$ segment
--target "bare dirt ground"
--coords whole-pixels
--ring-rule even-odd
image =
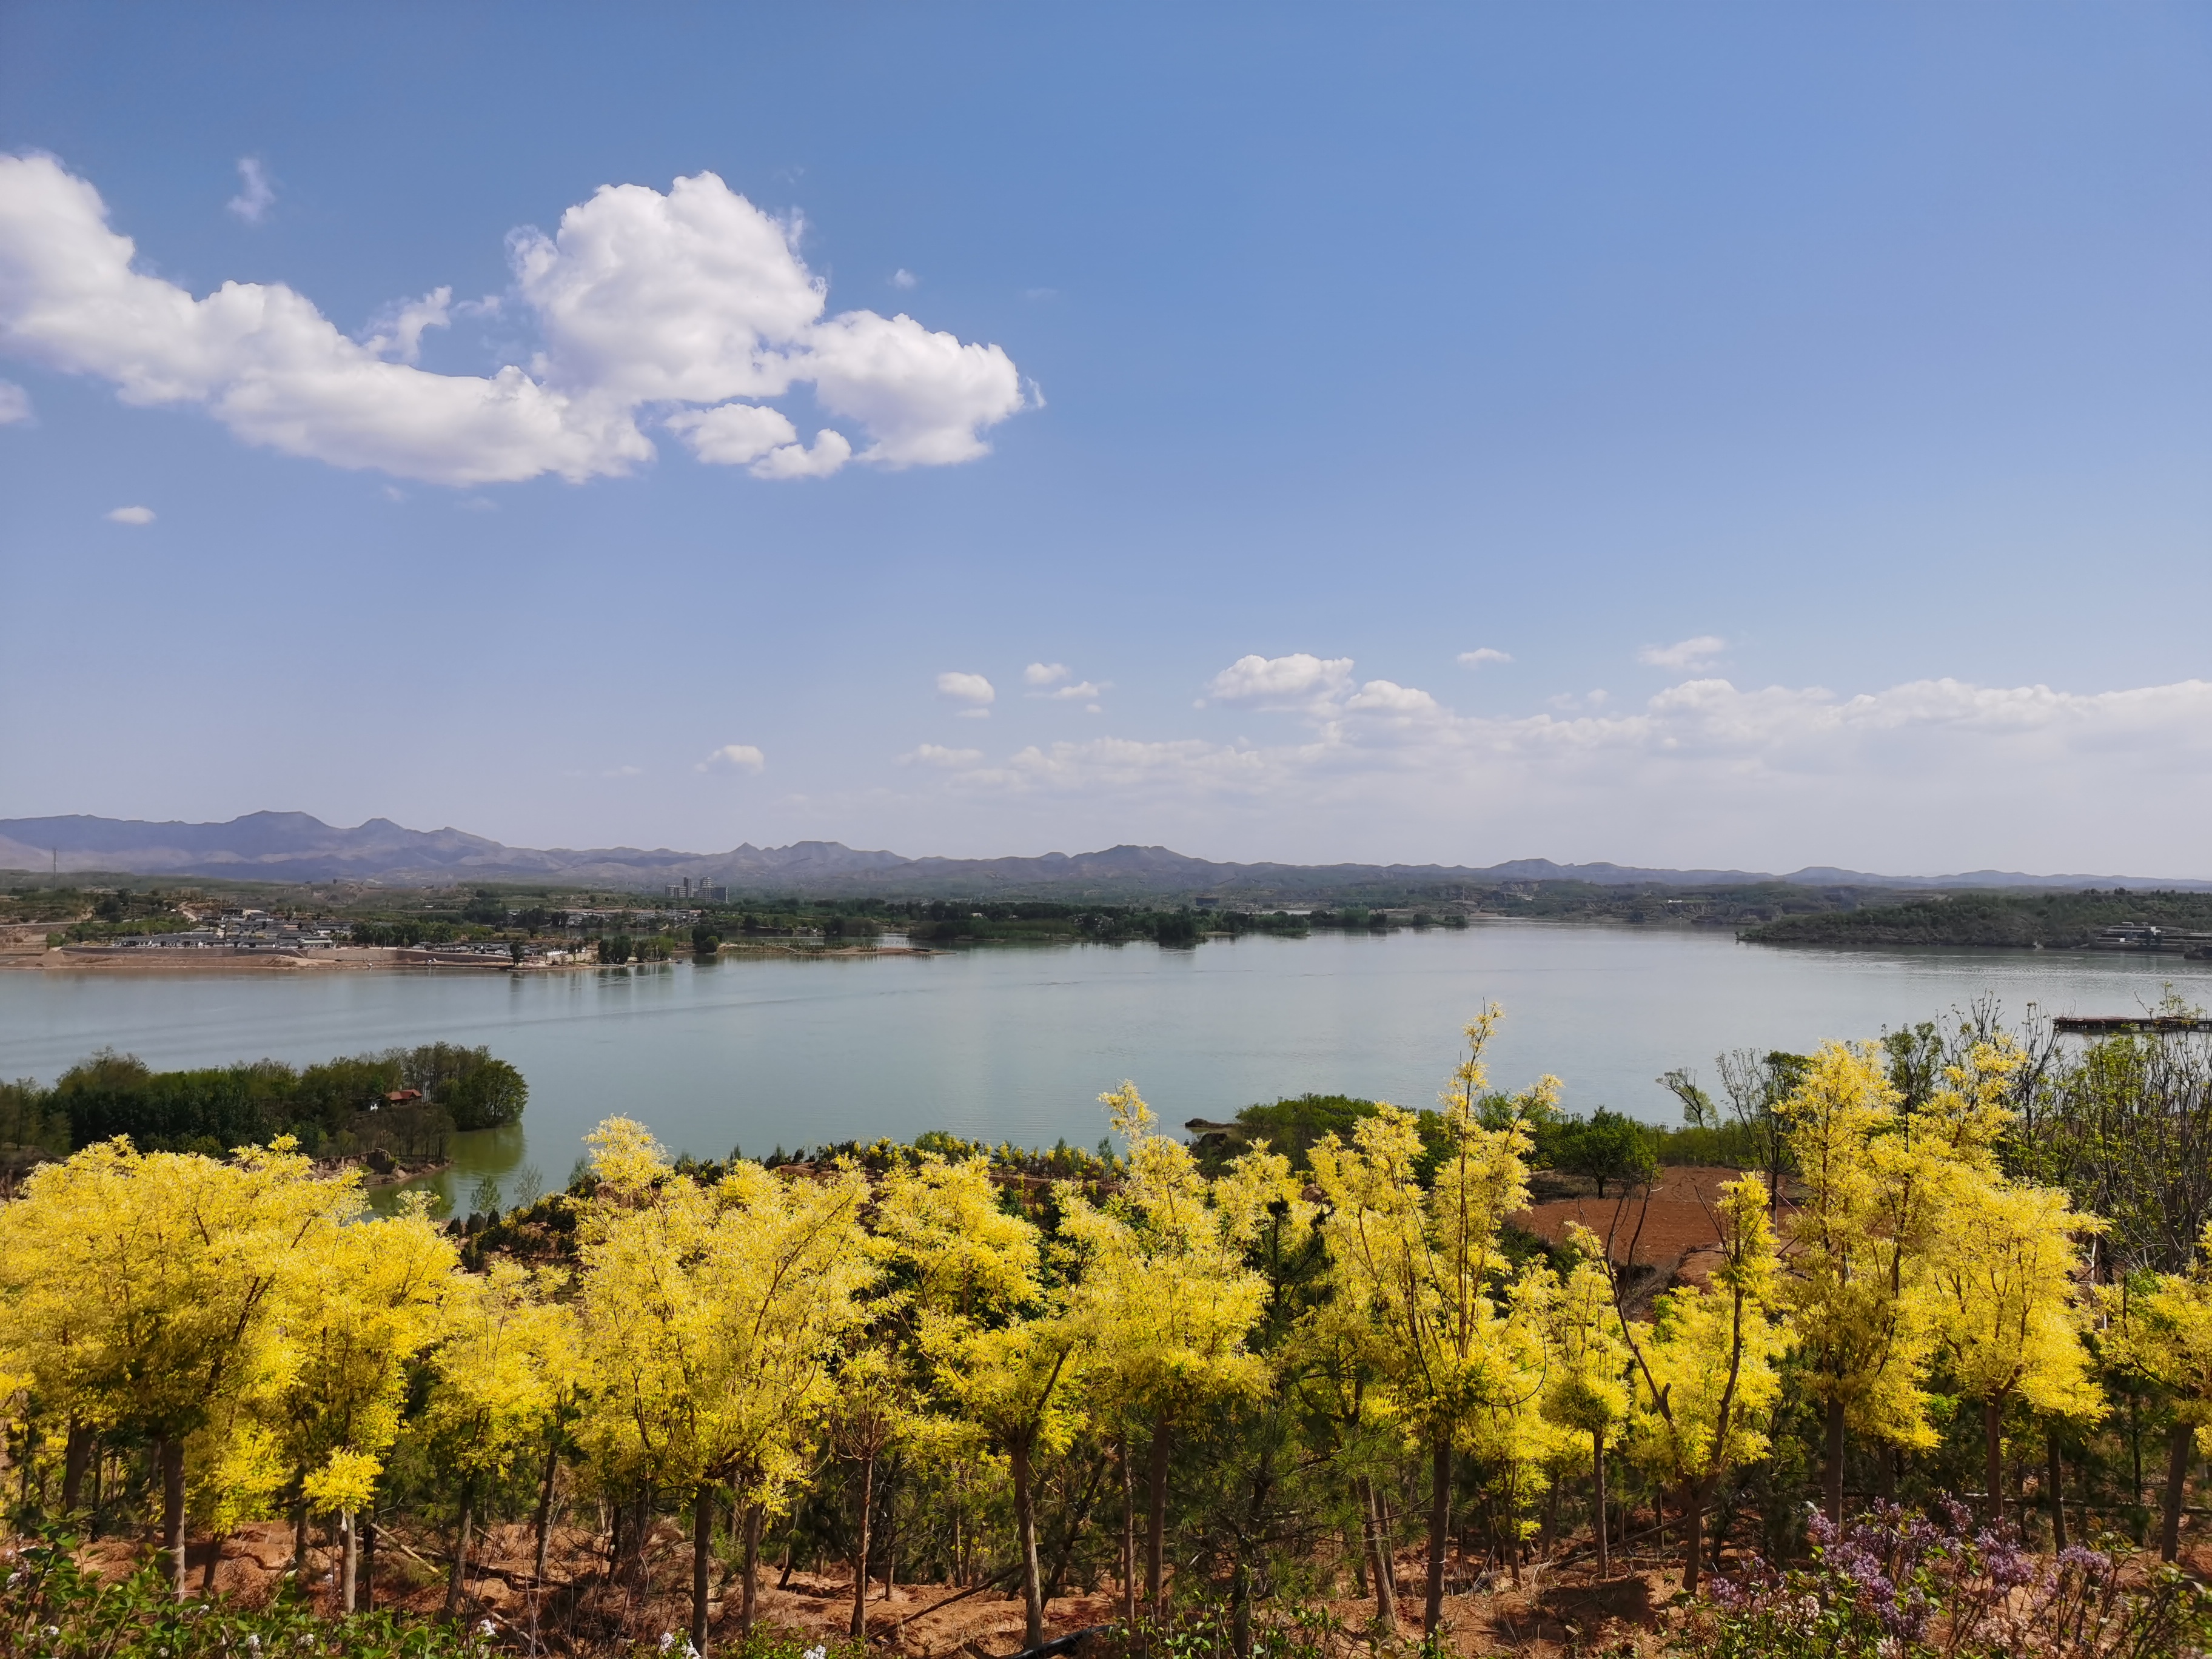
[[[1447,1581],[1463,1590],[1444,1601],[1450,1649],[1468,1659],[1508,1655],[1544,1659],[1601,1651],[1657,1658],[1681,1628],[1676,1558],[1653,1547],[1617,1555],[1613,1575],[1599,1580],[1586,1549],[1524,1568],[1521,1583],[1454,1558]],[[690,1541],[672,1522],[661,1522],[648,1549],[650,1589],[622,1589],[606,1583],[602,1540],[581,1529],[556,1528],[545,1587],[534,1582],[531,1528],[520,1523],[489,1528],[466,1583],[468,1618],[488,1618],[520,1650],[591,1655],[688,1628]],[[870,1645],[879,1652],[914,1659],[1006,1659],[1024,1648],[1019,1598],[988,1589],[937,1608],[956,1589],[936,1583],[884,1587],[872,1581],[866,1608]],[[271,1596],[291,1569],[293,1534],[286,1522],[254,1522],[216,1546],[198,1540],[188,1553],[191,1583],[255,1605]],[[812,1641],[844,1639],[849,1626],[853,1584],[849,1571],[781,1572],[775,1562],[762,1563],[757,1622]],[[446,1568],[434,1540],[386,1532],[377,1559],[375,1604],[434,1617],[443,1606]],[[1396,1644],[1371,1631],[1372,1601],[1345,1595],[1322,1602],[1346,1633],[1340,1650],[1349,1659],[1417,1642],[1423,1565],[1417,1549],[1407,1549],[1396,1561],[1401,1627]],[[1120,1587],[1112,1582],[1048,1603],[1047,1639],[1120,1619]],[[718,1562],[712,1631],[715,1644],[736,1641],[738,1585],[734,1574]],[[143,1559],[148,1542],[116,1538],[86,1547],[86,1563],[118,1577]],[[310,1592],[326,1615],[337,1613],[336,1553],[318,1540],[306,1572]],[[2191,1539],[2180,1565],[2200,1577],[2212,1567],[2212,1543]],[[567,1632],[570,1598],[580,1604],[574,1640]]]
[[[1654,1269],[1662,1285],[1673,1280],[1702,1285],[1717,1261],[1720,1237],[1717,1219],[1720,1188],[1741,1177],[1742,1171],[1719,1166],[1672,1166],[1662,1170],[1647,1195],[1642,1192],[1547,1199],[1511,1216],[1511,1224],[1554,1243],[1565,1242],[1570,1223],[1579,1222],[1607,1243],[1613,1261]]]
[[[469,1619],[489,1618],[515,1644],[528,1649],[533,1635],[553,1651],[611,1650],[622,1638],[649,1640],[688,1628],[690,1541],[672,1522],[663,1522],[649,1546],[650,1590],[620,1588],[606,1582],[601,1539],[576,1528],[556,1529],[545,1587],[534,1583],[531,1528],[520,1523],[488,1528],[465,1583]],[[1552,1656],[1626,1641],[1656,1656],[1663,1645],[1676,1579],[1656,1561],[1624,1565],[1602,1583],[1583,1565],[1528,1567],[1519,1588],[1454,1560],[1449,1581],[1477,1589],[1446,1598],[1446,1621],[1457,1654]],[[988,1589],[940,1607],[957,1589],[940,1584],[884,1586],[872,1581],[866,1617],[871,1647],[911,1659],[1002,1659],[1023,1650],[1024,1618],[1018,1595]],[[287,1522],[254,1522],[219,1543],[195,1540],[187,1553],[190,1584],[253,1605],[266,1601],[290,1573],[294,1537]],[[844,1639],[849,1629],[853,1585],[849,1571],[781,1572],[775,1562],[761,1566],[756,1621],[810,1640]],[[434,1617],[443,1607],[446,1566],[433,1541],[386,1532],[377,1556],[374,1604]],[[1121,1605],[1118,1583],[1048,1602],[1047,1639],[1120,1620]],[[1370,1631],[1373,1601],[1346,1595],[1322,1603],[1345,1629],[1346,1652],[1390,1648]],[[145,1558],[148,1541],[110,1537],[85,1547],[84,1561],[108,1576],[121,1577]],[[326,1615],[337,1614],[337,1555],[317,1534],[306,1574],[310,1594]],[[1417,1639],[1423,1562],[1410,1549],[1397,1562],[1402,1639]],[[718,1562],[712,1631],[717,1644],[735,1641],[739,1586],[734,1573]],[[580,1615],[573,1647],[565,1631],[569,1598],[580,1589]]]

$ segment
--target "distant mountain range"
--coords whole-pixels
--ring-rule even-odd
[[[979,860],[915,858],[818,841],[702,854],[662,848],[523,849],[452,829],[419,832],[379,817],[345,830],[300,812],[257,812],[222,823],[159,823],[76,816],[0,820],[0,870],[204,877],[292,882],[346,880],[404,885],[535,880],[641,890],[690,878],[753,892],[931,896],[1028,896],[1105,899],[1211,894],[1255,900],[1395,891],[1434,885],[1576,881],[1601,885],[1716,885],[1778,881],[1802,885],[1875,888],[2087,887],[2212,890],[2212,881],[1980,871],[1936,877],[1896,877],[1814,866],[1781,875],[1734,870],[1673,870],[1522,859],[1490,866],[1236,864],[1195,859],[1158,847],[1121,846],[1091,853]]]

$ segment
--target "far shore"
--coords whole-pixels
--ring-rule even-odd
[[[588,959],[555,963],[526,959],[521,964],[493,956],[476,960],[409,947],[341,946],[308,955],[87,946],[59,946],[42,950],[0,951],[0,970],[160,975],[179,973],[263,974],[435,970],[541,974],[655,966],[651,963],[611,964]],[[852,958],[942,954],[922,946],[849,945],[815,946],[766,941],[726,942],[720,954],[727,957],[765,956]]]

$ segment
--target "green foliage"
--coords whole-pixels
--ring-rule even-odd
[[[0,1140],[60,1152],[124,1134],[143,1151],[204,1150],[216,1152],[289,1133],[312,1152],[350,1150],[346,1140],[383,1144],[386,1128],[492,1127],[518,1121],[526,1103],[527,1085],[519,1071],[483,1048],[440,1043],[335,1060],[301,1070],[269,1060],[226,1066],[156,1073],[135,1056],[102,1050],[66,1071],[50,1091],[27,1082],[0,1086]],[[419,1090],[426,1104],[418,1108],[387,1108],[384,1097],[402,1088]],[[417,1125],[411,1118],[427,1115],[436,1121]]]
[[[2135,924],[2189,930],[2212,929],[2212,893],[2089,891],[2070,893],[1982,890],[1938,895],[1811,915],[1786,916],[1749,928],[1740,936],[1755,943],[1885,945],[1961,945],[2020,948],[2080,946],[2090,944],[2105,927]]]
[[[1589,1119],[1567,1118],[1546,1127],[1538,1132],[1536,1150],[1539,1159],[1554,1169],[1595,1182],[1599,1196],[1604,1196],[1608,1183],[1626,1187],[1648,1181],[1657,1172],[1658,1159],[1648,1127],[1601,1106]]]

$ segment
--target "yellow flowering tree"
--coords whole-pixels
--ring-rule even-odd
[[[1256,1395],[1269,1383],[1268,1368],[1245,1344],[1267,1302],[1267,1279],[1246,1265],[1243,1249],[1266,1202],[1259,1164],[1222,1182],[1224,1204],[1214,1203],[1214,1183],[1200,1172],[1188,1148],[1158,1132],[1156,1117],[1130,1082],[1101,1097],[1127,1147],[1127,1176],[1118,1195],[1098,1206],[1072,1192],[1065,1199],[1060,1231],[1081,1266],[1071,1308],[1095,1357],[1089,1374],[1093,1394],[1120,1413],[1150,1421],[1146,1597],[1156,1613],[1162,1608],[1165,1518],[1170,1450],[1177,1419],[1212,1401]]]
[[[1706,1285],[1681,1287],[1661,1297],[1654,1322],[1625,1322],[1622,1334],[1632,1355],[1634,1389],[1632,1454],[1661,1485],[1680,1492],[1686,1534],[1683,1586],[1694,1594],[1703,1568],[1703,1514],[1717,1486],[1730,1468],[1765,1457],[1770,1442],[1763,1425],[1780,1391],[1778,1361],[1788,1345],[1787,1328],[1777,1316],[1776,1252],[1769,1216],[1770,1192],[1758,1177],[1746,1177],[1725,1185],[1720,1195],[1721,1260]]]
[[[860,1221],[870,1193],[866,1176],[848,1168],[819,1181],[786,1178],[746,1160],[734,1160],[713,1188],[676,1173],[640,1124],[612,1118],[590,1138],[602,1192],[585,1226],[580,1308],[584,1342],[594,1370],[590,1429],[615,1462],[660,1483],[690,1489],[694,1501],[691,1644],[705,1655],[715,1495],[734,1483],[747,1502],[773,1509],[804,1473],[802,1445],[836,1401],[835,1360],[845,1336],[867,1316],[860,1299],[878,1273]]]
[[[361,1209],[357,1177],[321,1179],[289,1139],[218,1159],[198,1154],[141,1153],[120,1138],[34,1170],[15,1202],[0,1206],[0,1340],[39,1396],[89,1423],[145,1436],[155,1443],[161,1485],[161,1541],[176,1593],[184,1595],[188,1440],[215,1425],[232,1423],[240,1401],[263,1384],[288,1280],[299,1272],[302,1255]]]
[[[1371,1329],[1370,1357],[1379,1377],[1376,1407],[1430,1453],[1431,1506],[1423,1629],[1433,1633],[1441,1625],[1455,1443],[1481,1440],[1495,1454],[1525,1443],[1500,1431],[1532,1410],[1543,1386],[1540,1348],[1513,1304],[1501,1310],[1486,1285],[1509,1270],[1499,1237],[1504,1218],[1527,1203],[1526,1158],[1532,1143],[1520,1120],[1557,1085],[1548,1078],[1499,1128],[1484,1127],[1475,1114],[1487,1084],[1481,1057],[1498,1014],[1493,1007],[1465,1028],[1469,1050],[1443,1100],[1444,1152],[1428,1190],[1417,1177],[1424,1149],[1413,1114],[1385,1103],[1357,1124],[1348,1147],[1334,1134],[1323,1137],[1310,1154],[1316,1179],[1331,1207],[1324,1228],[1335,1296]]]
[[[2197,1255],[2186,1273],[2149,1275],[2104,1289],[2101,1298],[2108,1321],[2102,1344],[2111,1360],[2167,1390],[2173,1401],[2174,1420],[2169,1431],[2168,1462],[2160,1544],[2162,1559],[2176,1559],[2186,1477],[2193,1450],[2212,1449],[2212,1224],[2208,1224],[2199,1242]]]
[[[892,1264],[912,1282],[918,1351],[932,1391],[947,1411],[921,1431],[939,1457],[956,1458],[963,1447],[980,1442],[1006,1455],[1011,1476],[1028,1645],[1043,1641],[1043,1612],[1035,1499],[1035,1459],[1065,1449],[1082,1425],[1083,1330],[1067,1315],[1063,1297],[1046,1291],[1039,1230],[1024,1217],[1008,1213],[998,1205],[988,1160],[979,1157],[952,1164],[932,1155],[914,1170],[893,1171],[883,1190],[876,1224]]]
[[[2094,1421],[2105,1409],[2084,1346],[2075,1285],[2081,1265],[2074,1239],[2097,1228],[2095,1219],[2073,1212],[2062,1192],[1993,1177],[1952,1197],[1929,1273],[1937,1305],[1946,1368],[1957,1394],[1980,1405],[1984,1422],[1985,1514],[1991,1521],[2002,1516],[2003,1420],[2008,1404],[2016,1397],[2045,1415]]]
[[[551,1297],[556,1285],[511,1261],[498,1261],[482,1275],[456,1275],[443,1302],[436,1345],[428,1356],[431,1385],[419,1428],[434,1459],[459,1480],[458,1511],[445,1606],[449,1616],[458,1611],[464,1589],[477,1503],[488,1486],[507,1476],[518,1457],[538,1441],[559,1396],[562,1381],[559,1368],[572,1348],[565,1329],[571,1315]],[[341,1492],[328,1475],[320,1487],[325,1502],[366,1497],[360,1486]]]
[[[386,1455],[401,1431],[409,1364],[440,1334],[440,1310],[457,1270],[457,1253],[417,1201],[396,1216],[318,1232],[303,1242],[276,1318],[271,1386],[263,1408],[274,1430],[282,1462],[308,1505],[340,1516],[340,1604],[344,1612],[354,1611],[358,1559],[357,1514],[371,1505]]]
[[[1546,1420],[1580,1437],[1589,1446],[1593,1491],[1592,1514],[1600,1576],[1610,1572],[1606,1454],[1630,1419],[1629,1352],[1613,1302],[1612,1276],[1604,1266],[1603,1245],[1580,1223],[1571,1224],[1569,1238],[1577,1260],[1542,1306],[1542,1326],[1547,1359],[1540,1408]]]

